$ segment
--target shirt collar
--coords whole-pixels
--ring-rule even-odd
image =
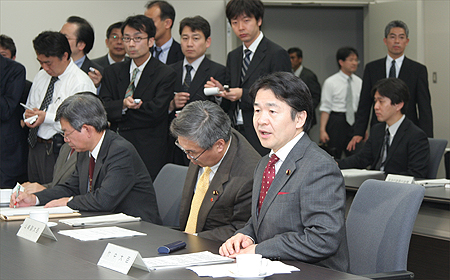
[[[173,38],[172,36],[169,40],[160,47],[161,48],[163,52],[169,51],[169,49],[170,49],[173,42]]]
[[[396,59],[395,60],[397,65],[401,65],[405,57],[404,53],[402,56]],[[389,68],[391,64],[394,59],[393,58],[389,56],[389,53],[387,56],[387,63],[389,66]]]
[[[254,54],[264,36],[262,31],[260,31],[260,33],[258,37],[257,36],[256,40],[247,48],[252,51],[252,55]],[[245,57],[245,49],[247,49],[244,43],[242,43],[243,49],[243,57]]]
[[[101,132],[103,133],[101,138],[95,147],[92,152],[89,152],[90,156],[92,156],[95,160],[96,162],[98,157],[98,156],[102,143],[104,139],[105,133],[106,131]]]
[[[84,62],[86,58],[86,55],[85,55],[76,61],[73,62],[76,64],[80,69],[81,67]]]
[[[284,162],[287,157],[293,148],[301,138],[304,134],[304,131],[303,131],[300,133],[291,140],[281,148],[275,153],[278,158],[279,158],[279,162]],[[269,157],[273,155],[271,154],[274,154],[274,151],[272,149],[269,154]]]
[[[213,166],[210,167],[211,171],[214,176],[220,166],[221,163],[225,157],[231,145],[232,137],[231,135],[230,137],[229,144],[226,151],[223,156],[218,163]],[[201,170],[199,172],[203,173],[204,168],[201,168]]]
[[[402,115],[402,116],[397,122],[390,126],[389,127],[386,123],[386,129],[389,129],[389,132],[392,140],[398,130],[399,127],[402,123],[405,118],[405,115]]]
[[[300,65],[300,66],[297,70],[293,71],[296,76],[299,77],[303,69],[303,65]]]
[[[194,71],[198,71],[197,70],[205,57],[205,55],[203,55],[200,57],[192,63],[189,63],[186,58],[184,58],[183,63],[183,64],[184,69],[186,65],[191,65],[193,67]]]
[[[70,73],[72,68],[75,67],[77,67],[73,61],[72,57],[71,59],[70,57],[70,61],[68,65],[62,74],[57,77],[60,79],[61,79],[69,75],[71,75]]]
[[[113,60],[109,53],[108,52],[107,56],[109,64],[111,65],[117,62]],[[120,61],[124,61],[125,60],[125,56],[124,58]]]
[[[130,69],[130,74],[131,76],[135,68],[138,68],[141,73],[144,69],[147,63],[148,63],[152,56],[151,52],[148,58],[143,64],[138,67],[135,63],[133,59],[131,60]]]

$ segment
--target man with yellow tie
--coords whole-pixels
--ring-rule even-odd
[[[236,230],[242,228],[248,220],[251,214],[250,210],[254,169],[260,158],[258,153],[240,133],[231,128],[231,122],[227,114],[215,103],[208,101],[196,101],[187,105],[172,122],[170,128],[172,134],[177,139],[175,144],[183,151],[191,162],[187,173],[180,206],[180,229],[191,234],[197,234],[202,237],[220,241],[224,241],[233,235]]]

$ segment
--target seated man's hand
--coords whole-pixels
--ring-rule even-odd
[[[63,197],[65,198],[56,199],[49,202],[43,207],[46,208],[57,207],[62,206],[67,206],[67,205],[69,198],[70,197]]]
[[[252,239],[245,235],[240,233],[239,233],[228,239],[225,243],[223,243],[219,250],[220,255],[228,257],[235,257],[236,254],[243,253],[254,253],[256,245],[254,245]]]
[[[16,197],[16,192],[15,192],[11,195],[9,207],[13,208],[15,204],[16,207],[23,207],[34,206],[36,203],[36,197],[34,194],[30,194],[25,192],[20,192],[18,197]]]
[[[44,186],[36,182],[33,183],[29,182],[24,182],[26,183],[22,183],[22,185],[24,188],[26,193],[30,194],[38,192],[47,189]]]

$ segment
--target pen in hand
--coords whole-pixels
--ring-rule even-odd
[[[15,209],[18,204],[17,201],[18,195],[19,197],[20,188],[18,188],[16,194],[16,200],[14,204],[14,207]]]

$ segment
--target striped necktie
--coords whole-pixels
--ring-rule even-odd
[[[137,68],[136,67],[133,71],[132,78],[131,78],[129,86],[128,86],[126,91],[125,98],[129,97],[130,95],[132,98],[135,90],[135,85],[134,85],[137,73],[139,72],[139,69]]]

